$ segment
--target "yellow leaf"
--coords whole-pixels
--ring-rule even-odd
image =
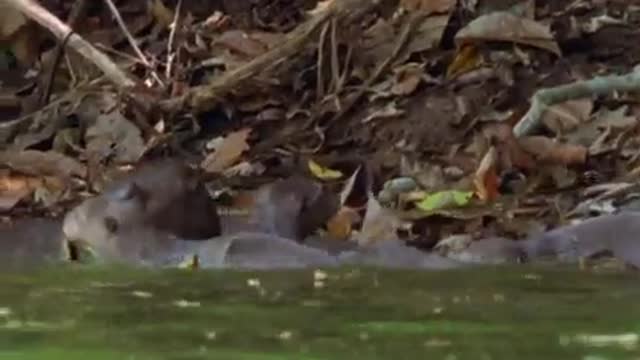
[[[422,200],[416,203],[416,206],[422,210],[427,211],[431,211],[446,208],[463,206],[467,204],[473,195],[473,192],[452,190],[448,190],[446,191],[442,191],[426,195]]]
[[[465,44],[460,48],[458,49],[454,59],[450,65],[448,66],[446,76],[450,79],[454,77],[467,72],[479,66],[482,61],[482,58],[477,49],[474,45],[470,44]]]
[[[156,20],[160,24],[164,27],[167,28],[172,24],[174,17],[173,11],[166,7],[161,0],[154,0],[150,9],[152,15]]]
[[[309,160],[308,165],[309,169],[314,176],[320,179],[325,179],[323,180],[332,179],[339,179],[344,175],[340,171],[327,168],[320,165],[312,160]]]

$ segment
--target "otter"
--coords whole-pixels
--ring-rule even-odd
[[[170,244],[174,239],[204,240],[220,235],[221,227],[216,204],[202,183],[184,163],[174,158],[148,163],[108,185],[102,194],[85,200],[66,214],[62,226],[65,236],[72,241],[80,241],[98,249],[128,243],[132,247],[141,245],[136,243],[144,243],[158,246],[162,243]],[[127,238],[127,242],[115,241],[119,238]]]

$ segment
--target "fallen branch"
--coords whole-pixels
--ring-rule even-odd
[[[110,81],[120,88],[130,88],[135,86],[135,82],[131,79],[112,62],[108,56],[98,50],[76,33],[72,33],[72,29],[47,10],[34,0],[6,0],[6,3],[22,12],[26,16],[50,31],[57,38],[61,41],[68,37],[67,44],[69,46],[98,67]]]
[[[196,112],[205,111],[214,106],[217,100],[246,80],[269,69],[275,65],[299,54],[301,49],[306,45],[311,36],[327,22],[333,18],[345,21],[354,21],[362,15],[370,11],[378,5],[379,0],[329,0],[324,2],[325,6],[315,11],[312,17],[289,34],[286,41],[249,62],[225,73],[208,84],[194,87],[182,96],[162,103],[161,106],[164,110],[171,111],[182,108],[183,104],[189,104]]]
[[[540,127],[542,116],[548,107],[556,104],[575,99],[600,95],[606,95],[620,91],[635,91],[640,90],[640,71],[634,71],[624,75],[615,75],[600,77],[596,77],[592,79],[540,90],[536,91],[532,98],[532,102],[528,111],[516,125],[513,130],[516,137],[524,136],[529,134]]]

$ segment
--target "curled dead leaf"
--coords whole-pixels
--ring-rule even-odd
[[[557,134],[562,134],[575,128],[588,120],[593,108],[593,100],[588,98],[571,100],[558,104],[553,105],[547,108],[543,115],[542,120],[546,126]]]
[[[410,95],[416,90],[422,79],[424,71],[422,64],[410,63],[394,69],[395,76],[394,83],[391,89],[391,93],[398,95]]]
[[[427,14],[436,13],[442,13],[451,11],[456,5],[456,0],[401,0],[400,5],[404,8],[410,11],[421,11]]]
[[[330,237],[339,240],[346,240],[350,238],[352,230],[352,225],[360,220],[359,216],[355,210],[345,206],[336,212],[327,222],[326,226]]]
[[[500,11],[484,15],[477,18],[468,24],[456,34],[455,39],[456,43],[460,45],[471,42],[482,41],[507,41],[536,47],[547,50],[559,56],[561,55],[561,51],[548,26],[539,23],[529,19],[517,16],[509,12],[504,12]]]
[[[522,169],[531,169],[535,167],[535,162],[530,153],[524,150],[513,133],[511,126],[505,123],[494,123],[488,125],[483,128],[483,134],[490,143],[494,144],[498,153],[498,158],[496,171],[508,170],[515,166]]]
[[[499,193],[498,189],[499,183],[498,175],[496,169],[498,158],[498,156],[496,148],[492,146],[483,158],[474,175],[473,183],[474,183],[476,194],[481,201],[491,201],[498,197]]]
[[[249,149],[249,146],[247,140],[252,130],[249,128],[245,128],[231,133],[226,136],[227,137],[214,139],[211,146],[215,151],[209,154],[208,154],[201,164],[201,168],[205,171],[211,173],[218,173],[223,171],[237,162],[243,152]]]

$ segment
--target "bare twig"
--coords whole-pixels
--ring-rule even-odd
[[[167,46],[167,63],[166,67],[165,76],[168,80],[171,76],[172,65],[177,53],[173,52],[173,44],[175,40],[175,36],[177,29],[179,25],[180,14],[182,5],[182,0],[178,0],[176,7],[174,18],[172,24]]]
[[[348,103],[337,112],[327,123],[326,128],[328,129],[352,109],[366,92],[378,79],[389,65],[395,60],[410,38],[410,35],[424,17],[424,15],[419,13],[411,16],[410,20],[406,23],[401,32],[392,53],[385,61],[380,64],[355,94],[355,95],[350,98]]]
[[[320,33],[319,40],[317,56],[316,82],[316,95],[317,101],[321,101],[324,96],[325,92],[324,87],[324,50],[328,31],[329,27],[329,23],[326,23],[323,27]]]
[[[114,64],[106,55],[99,51],[77,34],[74,33],[70,34],[72,30],[64,23],[36,2],[32,0],[5,0],[6,3],[22,12],[25,15],[50,31],[60,40],[64,39],[68,36],[67,44],[73,49],[100,68],[110,81],[121,88],[130,88],[135,86],[135,82],[131,79]]]
[[[128,41],[130,45],[141,61],[150,71],[152,76],[157,82],[164,89],[165,85],[159,77],[145,56],[140,49],[132,35],[128,30],[125,23],[115,5],[111,0],[104,0],[110,9],[115,19]]]
[[[42,106],[48,103],[52,90],[56,72],[58,68],[66,46],[67,36],[57,44],[52,61],[48,65],[48,71],[42,91],[40,99],[40,105]],[[76,0],[69,15],[68,21],[68,25],[72,30],[78,21],[83,15],[86,9],[87,0]]]

